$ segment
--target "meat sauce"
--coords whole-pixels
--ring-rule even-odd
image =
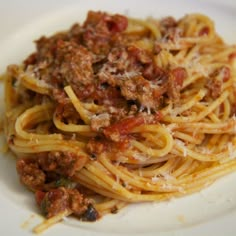
[[[46,217],[49,218],[67,210],[71,212],[82,220],[90,221],[94,221],[99,218],[99,214],[93,206],[93,201],[86,198],[74,185],[73,188],[61,180],[62,176],[69,179],[73,175],[75,170],[78,170],[79,160],[81,158],[69,153],[50,152],[48,153],[42,153],[35,157],[29,157],[21,158],[17,161],[17,165],[16,167],[22,183],[35,192],[36,201],[41,210]],[[61,183],[63,186],[60,187]]]
[[[158,110],[162,106],[163,98],[169,98],[177,102],[184,81],[188,75],[184,68],[179,67],[162,69],[158,67],[154,60],[154,56],[161,52],[160,46],[155,45],[149,50],[139,47],[133,43],[133,38],[126,33],[128,22],[127,18],[118,14],[112,15],[106,13],[90,11],[83,25],[75,24],[66,32],[56,34],[49,37],[42,37],[36,41],[37,51],[24,60],[24,69],[33,72],[38,79],[48,84],[52,89],[50,99],[54,101],[56,106],[55,114],[65,123],[81,124],[82,120],[65,93],[64,87],[70,85],[78,98],[83,102],[92,102],[106,108],[106,112],[95,115],[91,119],[91,129],[99,133],[99,137],[92,137],[87,144],[87,151],[91,156],[91,160],[96,159],[96,155],[105,151],[111,146],[119,148],[126,148],[133,128],[143,124],[157,124],[162,118],[162,114]],[[17,160],[17,169],[21,182],[35,192],[36,201],[46,216],[51,217],[65,210],[69,210],[81,219],[93,221],[100,217],[91,200],[87,199],[77,188],[71,188],[64,186],[59,187],[55,184],[62,178],[72,179],[75,172],[81,169],[87,161],[71,152],[52,152],[40,153],[32,157],[22,157]],[[174,30],[177,24],[171,17],[161,22],[161,30],[163,34]],[[208,84],[213,88],[219,86]]]

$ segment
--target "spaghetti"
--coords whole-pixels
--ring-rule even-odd
[[[212,20],[202,14],[189,14],[178,20],[168,17],[158,20],[151,18],[146,20],[127,18],[121,15],[90,11],[83,25],[75,24],[67,31],[55,34],[50,37],[42,37],[36,41],[37,50],[25,59],[22,65],[9,65],[4,76],[6,109],[4,129],[9,148],[17,157],[17,169],[21,182],[35,193],[37,203],[48,219],[39,226],[35,228],[35,232],[39,232],[72,213],[82,220],[94,221],[103,215],[110,212],[114,213],[128,203],[150,201],[163,201],[195,192],[207,186],[219,178],[236,170],[236,98],[236,69],[235,65],[236,47],[227,45],[216,32]]]

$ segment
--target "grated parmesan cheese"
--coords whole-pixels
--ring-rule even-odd
[[[200,60],[199,54],[197,52],[194,57],[193,56],[192,60],[186,61],[181,63],[180,66],[185,67],[190,73],[190,71],[197,73],[206,77],[208,77],[210,73],[209,68],[208,68],[198,60]]]
[[[167,190],[172,190],[173,186],[169,184],[164,183],[164,184],[161,186]]]
[[[236,158],[236,149],[235,149],[233,144],[231,143],[233,142],[229,142],[227,145],[228,150],[229,154],[229,157],[231,160]]]
[[[125,71],[124,74],[125,77],[129,79],[133,77],[136,77],[140,75],[140,72],[132,71],[128,71],[130,72]],[[122,76],[118,74],[117,76]]]
[[[188,151],[185,145],[185,143],[178,139],[176,139],[176,144],[180,147],[183,152],[183,156],[186,157],[187,157],[188,153]]]
[[[145,155],[141,153],[136,152],[136,153],[133,154],[133,158],[136,160],[138,160],[142,162],[147,161],[145,160],[150,159],[150,156]]]
[[[155,176],[151,178],[152,183],[156,183],[160,181],[160,177]]]
[[[164,179],[168,181],[169,180],[175,180],[175,177],[171,175],[167,172],[162,172],[161,175],[162,175]]]
[[[204,147],[200,146],[199,148],[198,146],[198,150],[203,154],[212,154],[213,150],[206,147]]]
[[[163,124],[163,128],[164,126],[168,132],[172,135],[174,135],[174,131],[172,131],[178,127],[178,124],[174,123],[173,123],[169,125],[167,125]]]

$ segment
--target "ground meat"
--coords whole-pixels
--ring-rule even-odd
[[[60,120],[67,124],[71,123],[76,124],[81,122],[81,120],[80,116],[76,110],[75,109],[72,103],[68,102],[70,101],[67,102],[67,98],[65,98],[65,100],[60,103],[56,106],[55,113],[56,115],[59,119]]]
[[[128,72],[128,67],[130,67],[130,65],[129,56],[126,48],[122,47],[117,47],[119,48],[113,48],[109,54],[108,55],[108,59],[107,63],[104,63],[102,68],[101,69],[98,74],[100,84],[101,83],[105,83],[105,82],[114,87],[115,86],[117,85],[117,76],[121,76],[122,75],[126,72]],[[135,68],[135,64],[132,68],[134,72],[140,71],[139,70]]]
[[[91,201],[86,198],[76,189],[69,189],[62,187],[61,187],[57,189],[51,189],[50,191],[46,192],[38,191],[35,193],[36,201],[42,211],[46,216],[48,218],[52,217],[66,210],[72,211],[73,214],[84,220],[91,221],[95,221],[99,217],[98,213],[92,205]]]
[[[168,84],[167,91],[168,96],[175,102],[179,102],[178,101],[180,97],[180,91],[183,85],[184,80],[187,78],[187,74],[186,69],[181,67],[177,67],[177,68],[172,69],[169,74]]]
[[[77,191],[79,190],[73,189],[69,189],[68,191],[67,189],[70,199],[70,207],[74,214],[78,216],[79,216],[85,213],[85,212],[88,208],[88,205],[92,202],[87,199],[83,197],[84,196]]]
[[[45,216],[46,215],[47,218],[49,218],[58,214],[68,209],[69,207],[69,197],[67,193],[63,187],[57,189],[53,189],[46,193],[39,191],[36,192],[36,200],[40,207],[40,208]]]
[[[46,175],[45,174],[40,168],[36,158],[21,158],[17,160],[16,167],[18,173],[20,178],[21,182],[29,188],[33,190],[38,189],[40,189],[44,184],[46,179]]]
[[[92,58],[92,54],[84,47],[73,42],[66,42],[61,40],[57,42],[57,46],[55,52],[54,63],[55,67],[51,76],[55,79],[51,82],[54,82],[57,88],[62,88],[66,85],[70,85],[76,94],[80,99],[84,99],[92,94],[94,90],[93,79]]]
[[[57,42],[61,40],[67,40],[67,35],[64,33],[59,33],[57,34],[56,34],[51,37],[47,37],[43,36],[36,41],[37,52],[36,56],[37,60],[36,59],[37,63],[44,62],[48,65],[49,65],[52,63],[53,63],[55,53],[57,46]]]
[[[167,76],[166,71],[157,66],[152,63],[145,65],[142,71],[142,74],[145,79],[150,80],[160,80],[158,79],[162,80]]]
[[[96,104],[100,105],[104,105],[108,107],[112,106],[115,107],[121,108],[126,106],[127,102],[125,98],[121,95],[120,89],[117,87],[113,87],[107,84],[104,83],[97,86],[95,91],[93,95],[94,100]]]
[[[222,91],[222,87],[223,83],[222,81],[213,79],[209,79],[206,84],[206,89],[207,87],[209,91],[209,95],[213,98],[215,99],[215,98],[219,97]]]
[[[42,36],[37,42],[37,53],[31,56],[25,60],[26,66],[33,63],[36,63],[36,69],[34,69],[35,76],[51,85],[57,92],[53,91],[52,96],[53,100],[58,98],[54,95],[58,93],[57,89],[58,90],[62,91],[65,85],[71,85],[73,90],[80,99],[86,98],[92,94],[94,90],[93,71],[92,65],[93,57],[91,53],[87,49],[81,45],[77,44],[74,40],[68,40],[68,35],[60,34],[48,38]],[[57,102],[61,103],[61,99]]]
[[[56,51],[56,55],[55,59],[58,60],[55,62],[60,64],[60,71],[59,73],[64,76],[68,83],[74,86],[77,84],[81,84],[86,85],[91,84],[93,81],[92,58],[92,54],[84,47],[73,42],[67,42],[60,40],[62,41],[58,41]]]
[[[96,155],[99,154],[100,154],[106,150],[108,145],[107,144],[107,143],[103,141],[105,140],[101,140],[98,138],[91,138],[88,142],[86,146],[87,150],[90,154],[91,155],[91,159],[96,159]]]
[[[166,86],[168,78],[168,72],[161,69],[156,66],[154,61],[152,57],[149,52],[143,49],[133,46],[128,46],[130,47],[116,48],[112,49],[108,56],[108,62],[104,64],[99,73],[98,74],[99,81],[102,83],[107,83],[113,87],[119,87],[122,95],[126,100],[133,100],[138,102],[142,106],[150,108],[156,108],[159,106],[161,97],[167,90]]]
[[[32,54],[27,58],[25,59],[24,63],[26,67],[29,65],[35,64],[39,64],[43,62],[47,64],[49,66],[53,61],[58,41],[72,41],[78,43],[80,43],[81,39],[81,35],[83,30],[81,26],[78,24],[74,24],[71,28],[70,30],[63,32],[58,33],[53,35],[50,37],[43,36],[39,38],[39,39],[34,42],[36,42],[37,52]]]
[[[152,59],[151,55],[147,51],[134,46],[130,46],[128,47],[114,47],[108,55],[108,62],[104,64],[100,71],[101,72],[97,75],[99,76],[99,81],[102,83],[106,82],[113,86],[117,85],[117,80],[122,77],[130,77],[134,75],[140,75],[146,66],[151,64],[153,62]]]
[[[127,139],[127,135],[131,134],[134,128],[144,124],[155,124],[159,122],[162,118],[162,114],[158,111],[155,115],[145,113],[141,113],[137,116],[127,117],[109,126],[103,130],[103,134],[109,139],[115,142],[121,142],[126,139]]]
[[[128,42],[125,32],[128,22],[126,17],[118,15],[112,15],[102,12],[96,12],[90,11],[83,25],[81,26],[77,24],[73,25],[69,31],[57,34],[50,37],[42,37],[36,41],[38,51],[25,60],[25,66],[35,66],[30,70],[35,73],[36,77],[51,85],[51,99],[55,101],[57,117],[65,123],[82,124],[83,122],[64,90],[65,86],[70,85],[78,98],[81,102],[89,103],[93,102],[104,107],[108,115],[100,114],[92,116],[91,121],[91,127],[93,131],[100,131],[105,128],[122,120],[129,114],[135,116],[138,112],[143,111],[153,112],[161,108],[164,100],[167,99],[178,101],[183,83],[186,77],[186,71],[182,68],[161,68],[157,66],[154,56],[158,54],[162,49],[158,43],[154,43],[153,47],[147,49],[139,46],[134,39],[130,38]],[[177,22],[172,18],[165,18],[160,23],[161,30],[166,33],[176,28]],[[131,109],[133,105],[137,109]]]
[[[73,24],[67,34],[68,38],[68,40],[73,41],[79,44],[80,44],[82,40],[82,36],[83,28],[78,23],[74,23],[76,24]]]
[[[105,128],[103,132],[105,136],[113,141],[117,142],[121,140],[122,138],[122,136],[129,134],[132,130],[134,128],[145,123],[145,118],[141,116],[137,116],[139,117],[132,117],[124,119],[106,128]]]
[[[92,61],[93,59],[92,54],[84,47],[75,43],[74,41],[64,41],[59,37],[54,36],[50,38],[43,37],[39,40],[37,42],[38,51],[37,56],[38,63],[36,73],[39,78],[47,83],[52,85],[52,99],[57,101],[57,114],[60,114],[60,117],[65,118],[65,122],[74,122],[79,121],[79,116],[73,107],[64,90],[64,86],[70,85],[77,96],[82,100],[86,98],[91,96],[94,92],[95,87],[93,77]]]
[[[38,162],[41,168],[45,171],[52,171],[57,173],[63,176],[67,176],[70,177],[74,175],[76,171],[78,171],[84,166],[87,161],[87,157],[83,156],[80,156],[70,152],[69,152],[50,151],[52,152],[47,153],[45,158],[45,155],[38,155]]]
[[[117,14],[115,15],[110,15],[106,13],[102,12],[97,12],[89,11],[87,18],[83,26],[84,28],[83,39],[84,43],[87,47],[90,50],[97,55],[107,55],[107,54],[112,46],[119,41],[120,34],[119,33],[125,30],[128,24],[128,21],[126,17]]]
[[[176,30],[177,28],[177,21],[172,17],[164,17],[160,22],[160,29],[162,36],[165,40],[169,40],[174,41],[177,37],[181,36],[182,32],[178,31],[180,30]]]
[[[206,82],[205,87],[208,88],[210,96],[215,99],[215,98],[219,97],[222,91],[222,89],[223,83],[227,82],[230,78],[230,70],[228,67],[224,66],[215,71],[211,74]]]
[[[31,189],[34,190],[47,188],[46,184],[52,181],[56,180],[61,176],[68,177],[72,176],[84,166],[88,159],[87,157],[78,155],[70,152],[65,152],[54,151],[50,152],[46,152],[38,153],[34,157],[24,158],[20,158],[17,162],[16,167],[22,183]]]
[[[140,105],[149,109],[152,108],[156,108],[159,106],[160,102],[161,95],[165,92],[165,88],[150,82],[146,80],[141,76],[138,76],[134,77],[119,81],[121,92],[122,95],[128,100],[134,100],[138,101]]]
[[[161,27],[166,28],[172,28],[177,26],[177,21],[172,17],[171,16],[163,18],[160,22]]]

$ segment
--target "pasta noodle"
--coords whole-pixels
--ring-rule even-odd
[[[17,157],[17,169],[21,182],[35,193],[37,202],[48,219],[33,230],[38,233],[69,215],[74,214],[82,220],[94,221],[104,214],[113,213],[131,202],[163,201],[195,192],[209,185],[219,178],[236,170],[236,68],[235,64],[236,46],[226,44],[216,32],[213,21],[206,16],[199,14],[189,14],[178,20],[171,17],[160,19],[149,18],[145,20],[128,18],[124,16],[90,11],[83,25],[75,24],[67,31],[55,34],[50,37],[43,37],[36,41],[37,49],[33,54],[26,58],[22,65],[9,65],[4,76],[5,86],[5,114],[4,129],[9,148]]]

